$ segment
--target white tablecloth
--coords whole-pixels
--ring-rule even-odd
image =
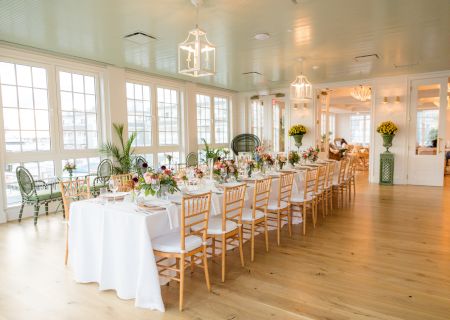
[[[136,206],[128,202],[103,205],[92,200],[86,200],[73,203],[70,210],[69,231],[69,260],[73,270],[75,280],[82,283],[97,282],[100,290],[114,289],[119,297],[123,299],[135,299],[135,306],[164,311],[164,305],[161,297],[159,276],[152,247],[151,238],[171,231],[170,220],[173,228],[178,227],[178,209],[172,207],[168,210],[147,215],[141,212],[135,212]]]

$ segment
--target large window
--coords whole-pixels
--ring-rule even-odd
[[[60,71],[59,76],[60,102],[62,120],[63,142],[64,149],[69,150],[95,149],[98,148],[98,134],[97,117],[96,88],[95,79],[93,76],[76,73],[72,73]]]
[[[158,127],[159,145],[179,145],[179,112],[178,95],[176,90],[164,88],[157,88],[158,119]]]
[[[211,99],[209,96],[197,94],[196,96],[197,110],[197,130],[198,144],[202,144],[204,138],[207,143],[211,143]]]
[[[4,62],[0,62],[0,78],[3,116],[4,126],[5,148],[7,152],[46,151],[50,150],[50,135],[48,103],[47,76],[47,71],[43,68],[29,66]]]
[[[264,111],[262,102],[257,100],[253,100],[251,106],[251,133],[255,134],[256,135],[262,140],[263,140],[263,133],[264,115]]]
[[[370,142],[370,114],[356,114],[350,116],[351,138],[351,142],[364,145],[368,145]]]
[[[203,144],[203,139],[215,146],[222,144],[227,144],[229,141],[229,103],[228,98],[198,94],[196,95],[197,113],[197,136],[198,144]]]
[[[215,144],[224,144],[229,142],[229,135],[228,131],[229,125],[229,116],[228,99],[220,97],[214,97],[214,117],[215,139]]]
[[[100,157],[92,157],[90,158],[82,158],[70,159],[66,159],[62,161],[62,168],[68,162],[74,163],[76,165],[76,169],[74,173],[75,176],[84,176],[97,173],[98,166],[100,162]],[[62,178],[69,176],[67,172],[63,172]]]
[[[172,158],[171,159],[171,167],[173,168],[180,163],[180,152],[161,152],[163,153],[158,153],[158,167],[160,167],[163,165],[168,166],[169,164],[169,160],[168,158],[169,154]]]
[[[130,136],[134,132],[136,133],[136,137],[134,145],[137,147],[147,147],[152,145],[152,123],[151,119],[152,113],[150,99],[150,86],[133,83],[128,82],[126,84],[127,105],[128,115],[128,132]]]
[[[336,130],[335,127],[336,127],[336,123],[335,114],[333,113],[329,113],[329,137],[330,141],[333,141],[335,137]],[[323,112],[321,114],[321,135],[324,141],[324,138],[326,134],[326,114],[327,113]]]

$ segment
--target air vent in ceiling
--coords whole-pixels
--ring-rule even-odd
[[[380,58],[378,54],[367,54],[369,55],[365,55],[355,56],[354,59],[357,62],[363,62],[379,60]]]
[[[415,66],[419,64],[419,62],[415,62],[417,63],[403,64],[393,64],[394,68],[410,68]]]
[[[249,71],[251,72],[245,72],[241,74],[244,75],[258,75],[262,76],[263,75],[259,72],[253,71]]]
[[[134,32],[136,33],[129,34],[124,36],[123,38],[136,44],[143,45],[148,43],[152,40],[157,40],[157,38],[155,37],[142,32]]]

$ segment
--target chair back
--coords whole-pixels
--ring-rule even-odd
[[[228,220],[233,221],[239,224],[242,224],[242,212],[244,205],[245,194],[247,186],[246,184],[241,184],[236,186],[224,188],[223,204],[222,213],[222,231],[225,232],[226,230],[226,221]]]
[[[345,180],[346,168],[347,168],[348,160],[346,159],[344,159],[339,162],[340,163],[339,170],[338,179],[337,183],[340,184]]]
[[[141,176],[148,170],[148,164],[147,160],[143,157],[141,156],[137,156],[135,159],[135,170],[138,175]]]
[[[324,165],[322,165],[317,168],[317,189],[316,191],[320,192],[324,190],[328,172],[328,166]]]
[[[204,243],[206,243],[207,238],[208,220],[210,212],[211,200],[211,192],[199,194],[182,198],[181,209],[181,226],[180,230],[181,234],[181,249],[183,253],[185,250],[186,236],[195,235],[202,237]],[[195,226],[198,227],[191,228]]]
[[[314,196],[317,190],[318,176],[318,170],[319,169],[316,168],[312,169],[308,169],[305,174],[304,196],[304,199],[306,199],[308,195]]]
[[[16,168],[16,176],[19,187],[20,192],[22,196],[23,197],[27,198],[32,196],[36,194],[36,190],[35,183],[34,179],[29,170],[22,166],[20,166]]]
[[[272,182],[272,178],[271,177],[255,181],[254,190],[252,210],[252,218],[255,219],[256,217],[256,210],[262,211],[266,213],[270,196],[270,191]]]
[[[354,157],[350,157],[349,159],[348,157],[347,164],[345,174],[345,180],[347,180],[351,177],[354,163],[355,163]]]
[[[112,170],[113,166],[112,161],[109,159],[103,159],[99,164],[97,168],[97,176],[96,180],[99,180],[102,184],[106,184],[109,180],[112,174]]]
[[[64,210],[65,216],[67,220],[69,219],[70,209],[70,205],[72,202],[91,198],[90,185],[90,181],[89,176],[84,177],[76,178],[72,180],[60,181],[60,188],[62,196],[64,206]]]
[[[114,180],[118,187],[118,191],[121,192],[127,192],[132,190],[134,185],[133,181],[132,180],[132,174],[130,173],[126,174],[115,175],[111,176],[111,180]]]
[[[335,162],[330,162],[326,165],[328,165],[328,170],[326,182],[326,188],[328,188],[332,187],[334,178],[335,166]]]
[[[280,175],[279,187],[278,202],[278,207],[280,207],[281,203],[282,202],[286,202],[290,203],[291,199],[292,189],[294,177],[294,172],[285,172]]]
[[[186,162],[186,167],[194,167],[198,166],[198,154],[194,152],[191,152],[187,154],[185,162]]]
[[[232,148],[234,154],[237,155],[241,152],[254,152],[255,148],[261,145],[261,141],[260,140],[256,135],[248,133],[243,133],[245,134],[240,134],[234,137],[231,142],[231,150]]]

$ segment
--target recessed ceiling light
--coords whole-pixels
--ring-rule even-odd
[[[259,34],[255,34],[254,38],[261,41],[266,40],[270,38],[270,34],[268,33],[257,33]]]
[[[290,33],[294,30],[290,29],[285,30],[289,33]]]
[[[311,67],[313,68],[311,69],[316,70],[320,68],[318,65],[315,65]]]

